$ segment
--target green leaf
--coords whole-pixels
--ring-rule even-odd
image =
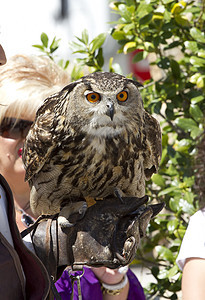
[[[166,279],[168,275],[168,272],[170,272],[166,269],[162,269],[162,271],[161,269],[157,278],[160,280]]]
[[[165,47],[165,50],[170,49],[177,47],[181,44],[179,41],[175,41],[171,43]]]
[[[107,34],[105,33],[101,33],[103,34],[100,34],[91,41],[91,45],[92,45],[91,49],[91,53],[93,53],[102,46],[105,41]]]
[[[148,51],[143,50],[138,52],[135,54],[135,55],[133,59],[133,63],[136,63],[146,58],[148,53],[146,52]]]
[[[176,219],[172,219],[174,220],[170,220],[167,224],[167,228],[169,232],[174,232],[174,230],[178,227],[179,221]]]
[[[137,6],[137,10],[136,13],[139,19],[143,18],[145,16],[153,11],[152,4],[148,1],[142,1],[138,2],[140,3],[138,7]]]
[[[167,157],[167,148],[164,148],[162,151],[162,155],[160,164],[163,164],[165,160]]]
[[[160,29],[162,27],[164,19],[164,17],[162,13],[155,13],[152,18],[152,20],[153,24],[157,27],[156,28]]]
[[[205,50],[200,49],[202,50],[198,51],[198,56],[204,58],[205,58]]]
[[[172,158],[170,157],[175,157],[176,152],[174,148],[172,147],[174,146],[168,145],[167,148],[169,157]],[[171,164],[170,167],[174,168],[173,164],[172,166]],[[171,174],[174,175],[174,174],[175,173]]]
[[[178,15],[175,15],[175,19],[178,24],[183,27],[189,27],[190,25],[190,23],[186,16],[180,15],[176,14]]]
[[[196,53],[198,51],[198,47],[197,42],[193,41],[185,41],[185,43],[184,44],[186,48],[194,53]]]
[[[182,199],[180,199],[179,204],[179,205],[184,212],[190,214],[188,215],[192,215],[195,211],[193,204],[188,203],[186,200]]]
[[[177,61],[173,60],[170,60],[170,64],[173,76],[177,79],[179,79],[181,75],[179,64],[178,65]]]
[[[166,4],[172,3],[174,1],[172,0],[164,0],[163,2]]]
[[[89,44],[88,43],[89,35],[88,37],[88,32],[85,28],[82,32],[82,40],[85,45]]]
[[[192,127],[191,133],[192,134],[190,134],[193,139],[197,138],[199,136],[203,133],[203,129],[198,127],[194,127],[193,129]]]
[[[102,68],[104,64],[103,50],[104,49],[100,48],[96,57],[97,62],[100,68]]]
[[[119,12],[124,20],[124,21],[129,22],[131,21],[131,17],[132,15],[127,8],[129,6],[123,5],[125,4],[121,4],[118,6]]]
[[[114,58],[112,57],[110,57],[109,62],[109,72],[113,72],[113,65],[112,67],[113,63]]]
[[[44,47],[47,48],[48,46],[48,41],[49,41],[48,37],[46,33],[42,33],[41,36],[41,40]]]
[[[196,67],[201,67],[205,66],[205,59],[204,58],[200,58],[196,56],[191,56],[190,60],[191,64],[195,66]]]
[[[164,58],[163,58],[157,63],[158,67],[164,69],[168,69],[170,66],[170,60],[166,57]]]
[[[128,24],[124,26],[123,27],[124,34],[125,32],[126,34],[129,33],[133,28],[134,30],[135,25],[133,23],[129,23],[131,24]]]
[[[149,52],[154,52],[155,48],[153,44],[150,42],[145,42],[144,45],[144,49]]]
[[[67,60],[64,64],[64,60],[62,59],[61,58],[58,62],[58,65],[64,69],[65,70],[66,70],[69,64],[69,60]]]
[[[177,141],[174,146],[175,150],[179,152],[187,152],[189,150],[191,143],[190,139],[182,139],[178,141]]]
[[[169,202],[169,206],[171,210],[175,212],[179,211],[180,207],[179,205],[179,201],[178,200],[174,198],[170,198]]]
[[[65,71],[69,65],[70,61],[68,60],[66,60],[66,61],[63,68],[64,68]]]
[[[126,53],[131,52],[136,49],[136,42],[129,42],[127,43],[126,43],[123,49],[124,54],[128,54]]]
[[[183,129],[187,131],[191,131],[193,129],[198,126],[197,124],[193,119],[189,118],[179,118],[175,120],[177,126],[178,126]]]
[[[196,84],[198,88],[203,88],[205,85],[205,75],[200,76],[197,80],[196,83]]]
[[[184,199],[189,203],[193,205],[194,197],[193,193],[189,192],[187,192],[185,191],[184,195]],[[194,184],[194,180],[192,180],[192,187]]]
[[[198,103],[202,101],[204,101],[205,97],[201,95],[196,97],[195,97],[191,99],[191,103],[194,104]]]
[[[146,25],[149,24],[152,20],[152,14],[146,14],[144,17],[140,18],[139,22],[141,26],[142,25]]]
[[[171,13],[175,15],[177,15],[181,13],[185,10],[187,3],[184,1],[179,1],[177,4],[176,2],[172,8]]]
[[[50,52],[52,53],[56,51],[58,49],[59,45],[59,43],[60,39],[56,39],[56,37],[54,37],[54,38],[49,48],[50,48]]]
[[[205,43],[205,38],[204,33],[199,30],[198,28],[194,27],[192,29],[191,27],[190,33],[193,38],[197,41],[203,43]]]
[[[87,51],[85,47],[81,44],[74,42],[73,42],[69,44],[71,49],[72,49],[73,53],[87,53]]]
[[[175,236],[181,240],[182,240],[185,234],[186,230],[187,229],[179,229],[174,232]]]
[[[84,75],[82,71],[81,66],[80,67],[78,63],[78,66],[76,63],[73,68],[71,73],[71,77],[72,81],[78,80],[80,78]]]
[[[192,75],[189,80],[191,83],[196,84],[196,83],[198,79],[201,75],[200,73],[196,73]]]
[[[40,45],[32,45],[32,46],[41,50],[44,51],[44,46]]]
[[[159,246],[161,245],[155,247],[156,251],[160,257],[161,258],[168,261],[173,262],[174,262],[174,257],[172,251],[167,248],[163,246]]]
[[[125,36],[125,35],[124,31],[120,30],[114,30],[112,33],[112,37],[116,40],[123,40]]]
[[[158,196],[162,196],[168,194],[170,194],[178,189],[178,188],[174,186],[170,186],[172,187],[169,187],[159,192]]]
[[[151,272],[154,277],[156,278],[158,276],[159,272],[159,267],[155,266],[151,268]]]
[[[197,104],[193,105],[195,104],[191,104],[190,107],[189,111],[191,116],[193,117],[196,122],[202,122],[203,117],[203,113],[200,108]]]
[[[140,51],[136,54],[135,55],[133,59],[133,63],[136,63],[142,60],[143,60],[143,51]]]
[[[169,268],[168,277],[170,279],[172,279],[174,275],[175,276],[179,271],[179,269],[177,265],[174,265],[170,270]]]
[[[159,114],[161,109],[162,103],[161,102],[157,102],[157,103],[153,105],[154,110],[153,111],[154,113]]]
[[[166,187],[165,186],[165,179],[159,174],[153,174],[151,178],[152,181],[156,184],[162,188]]]

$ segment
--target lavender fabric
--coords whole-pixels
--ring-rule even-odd
[[[102,297],[101,287],[99,281],[93,272],[90,268],[84,268],[84,275],[82,276],[80,281],[81,283],[82,299],[85,300],[96,300],[96,299],[100,300],[104,299]],[[143,289],[137,278],[131,270],[129,269],[127,273],[127,274],[129,281],[130,286],[129,291],[128,300],[146,300]],[[72,293],[72,287],[70,278],[68,272],[65,270],[60,278],[55,284],[58,292],[63,300],[69,300]],[[75,282],[74,285],[74,300],[78,300],[77,282]],[[79,275],[83,273],[81,272],[75,272],[75,274]]]

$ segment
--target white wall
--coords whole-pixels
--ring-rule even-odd
[[[5,49],[8,58],[18,53],[24,53],[29,54],[34,53],[38,53],[32,46],[32,44],[40,44],[40,36],[42,32],[46,32],[51,39],[55,36],[62,39],[60,49],[59,55],[67,58],[68,53],[70,53],[68,46],[68,41],[73,40],[75,35],[80,36],[83,29],[86,28],[90,34],[92,39],[98,34],[108,30],[109,10],[107,0],[68,0],[69,10],[68,18],[64,20],[59,19],[60,0],[0,0],[1,4],[0,15],[0,42]]]

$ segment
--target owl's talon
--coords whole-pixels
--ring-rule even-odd
[[[85,212],[86,212],[88,207],[86,202],[85,201],[79,210],[78,212],[81,216],[82,215],[83,218],[85,214]]]
[[[114,195],[120,200],[123,205],[124,203],[124,201],[118,189],[115,189],[114,191]]]
[[[73,227],[77,222],[83,218],[87,210],[87,203],[84,201],[80,201],[78,202],[69,204],[71,205],[64,206],[61,210],[59,214],[58,220],[61,227],[62,228],[66,228]]]
[[[74,226],[75,224],[74,223],[70,223],[65,217],[61,216],[58,217],[58,222],[61,228],[69,228]]]

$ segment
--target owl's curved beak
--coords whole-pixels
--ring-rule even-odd
[[[107,110],[106,115],[108,115],[111,119],[113,122],[114,112],[114,104],[112,103],[108,103],[107,106]]]

